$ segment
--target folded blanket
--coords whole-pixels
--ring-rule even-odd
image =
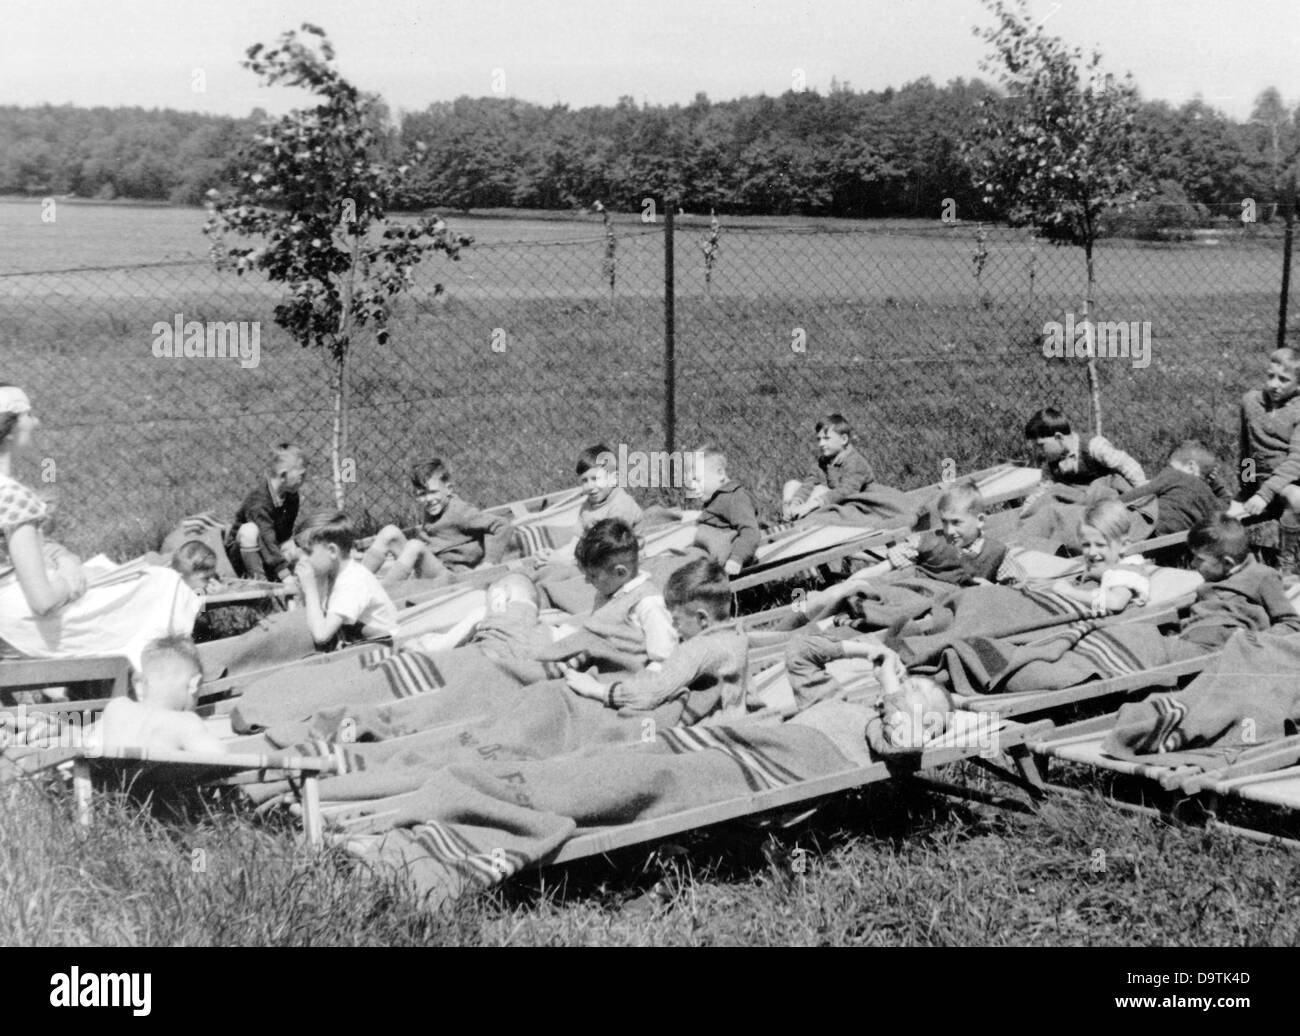
[[[1236,756],[1267,741],[1295,734],[1300,726],[1300,638],[1238,630],[1204,672],[1185,689],[1177,693],[1155,695],[1142,702],[1123,706],[1102,747],[1104,754],[1127,759],[1139,757],[1160,765],[1203,765],[1208,758],[1218,765],[1230,764]]]
[[[587,752],[544,761],[482,763],[447,767],[432,774],[412,793],[368,803],[365,814],[349,823],[349,849],[377,868],[401,872],[425,898],[425,906],[434,910],[462,894],[484,889],[557,850],[569,838],[590,829],[656,818],[850,769],[854,765],[819,731],[789,723],[665,731],[654,739],[615,751]]]

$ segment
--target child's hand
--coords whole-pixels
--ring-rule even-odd
[[[1226,512],[1227,517],[1235,519],[1239,519],[1246,516],[1247,512],[1244,504],[1239,501],[1232,501],[1229,505]]]
[[[571,690],[582,696],[603,701],[607,698],[607,687],[589,673],[581,671],[571,666],[567,666],[564,671],[564,678]]]
[[[1262,497],[1258,495],[1254,495],[1246,501],[1242,508],[1242,513],[1246,516],[1254,517],[1260,514],[1267,508],[1267,504]],[[1233,514],[1230,508],[1229,515]]]
[[[315,574],[310,563],[306,557],[302,557],[297,561],[292,573],[284,579],[286,587],[295,579],[305,592],[308,586],[315,587]]]
[[[69,553],[63,553],[59,558],[55,566],[59,576],[64,580],[69,590],[69,596],[66,603],[70,603],[82,597],[86,590],[86,578],[80,561]]]
[[[741,563],[734,559],[729,559],[724,565],[724,570],[729,577],[733,577],[739,575],[742,570]]]

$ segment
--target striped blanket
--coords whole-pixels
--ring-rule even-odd
[[[1082,620],[1022,645],[994,638],[973,637],[953,643],[945,649],[941,665],[948,672],[953,690],[962,694],[992,694],[1002,692],[1049,690],[1075,686],[1090,680],[1117,677],[1154,668],[1182,656],[1176,649],[1188,646],[1174,637],[1163,637],[1156,625],[1139,623],[1098,627],[1095,621]]]
[[[1300,732],[1300,639],[1256,632],[1239,631],[1228,641],[1222,651],[1188,687],[1176,693],[1154,695],[1142,702],[1123,706],[1102,748],[1103,753],[1120,758],[1137,758],[1160,765],[1229,765],[1237,756],[1264,743]]]
[[[322,795],[329,801],[366,800],[416,789],[438,768],[472,763],[540,760],[577,752],[600,752],[612,746],[647,742],[682,724],[693,725],[716,710],[721,700],[717,686],[693,692],[650,711],[615,710],[573,693],[563,680],[555,680],[484,696],[481,688],[462,688],[408,700],[383,709],[322,711],[311,725],[268,731],[264,741],[246,740],[237,744],[240,751],[266,751],[269,745],[293,744],[294,755],[330,755],[338,764],[339,774],[322,786]],[[255,798],[277,793],[278,785],[254,792]]]
[[[587,752],[541,761],[484,761],[440,768],[409,793],[373,801],[343,820],[347,848],[377,869],[403,874],[424,898],[427,908],[436,909],[463,895],[485,889],[555,851],[574,835],[595,828],[651,819],[850,769],[854,766],[825,735],[809,727],[788,723],[670,731],[615,751]],[[328,796],[337,779],[322,783],[322,796]]]

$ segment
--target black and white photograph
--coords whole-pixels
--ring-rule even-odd
[[[22,994],[40,1004],[171,1019],[161,948],[951,947],[959,952],[874,978],[920,997],[980,948],[1091,948],[1072,965],[1110,969],[1077,987],[1079,1010],[1247,1011],[1287,991],[1252,969],[1259,948],[1300,945],[1300,311],[1291,276],[1300,178],[1300,7],[1292,0],[50,0],[5,4],[0,27],[0,947],[50,949]]]

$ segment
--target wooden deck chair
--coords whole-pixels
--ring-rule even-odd
[[[1166,685],[1171,680],[1182,683],[1185,677],[1197,675],[1220,656],[1216,650],[1196,657],[1106,679],[1090,681],[1069,688],[984,695],[956,696],[962,707],[982,712],[991,712],[1008,717],[1015,716],[1045,715],[1066,707]],[[1097,624],[1101,626],[1137,621],[1167,621],[1194,599],[1193,595],[1174,601],[1162,602],[1154,601],[1143,608],[1124,612]],[[1300,603],[1300,585],[1289,589],[1286,595],[1295,603]]]
[[[103,683],[110,687],[109,696],[125,695],[129,692],[131,667],[127,659],[119,656],[98,656],[66,659],[0,658],[0,701],[12,691],[91,683]]]
[[[93,819],[92,794],[94,778],[98,776],[125,776],[134,780],[147,773],[150,782],[191,784],[238,783],[253,781],[288,780],[297,785],[303,809],[305,838],[312,847],[322,845],[319,793],[319,777],[337,770],[336,760],[329,756],[309,758],[282,753],[208,753],[152,751],[128,748],[106,750],[79,747],[45,749],[18,757],[15,761],[23,773],[32,774],[71,763],[75,817],[80,826],[89,826]]]
[[[1080,798],[1087,793],[1051,780],[1051,763],[1064,762],[1143,781],[1142,803],[1112,799],[1107,800],[1122,809],[1179,823],[1188,815],[1185,805],[1196,800],[1203,806],[1203,826],[1259,842],[1300,848],[1300,841],[1219,820],[1214,809],[1221,796],[1293,810],[1300,809],[1300,756],[1300,737],[1288,737],[1242,752],[1233,764],[1207,771],[1199,767],[1162,765],[1105,755],[1100,748],[1117,721],[1118,713],[1108,713],[1053,729],[1030,742],[1028,747],[1040,764],[1040,774],[1047,790]]]
[[[842,561],[869,548],[880,548],[880,552],[867,560],[878,560],[883,557],[883,550],[910,534],[948,483],[939,482],[908,491],[905,495],[913,516],[890,529],[843,525],[809,525],[801,523],[782,535],[759,547],[757,561],[731,582],[732,590],[738,593],[766,583],[795,576],[801,572]],[[1038,469],[1020,468],[1010,465],[997,465],[963,478],[980,488],[990,506],[1020,498],[1028,494],[1039,481],[1041,473]]]

